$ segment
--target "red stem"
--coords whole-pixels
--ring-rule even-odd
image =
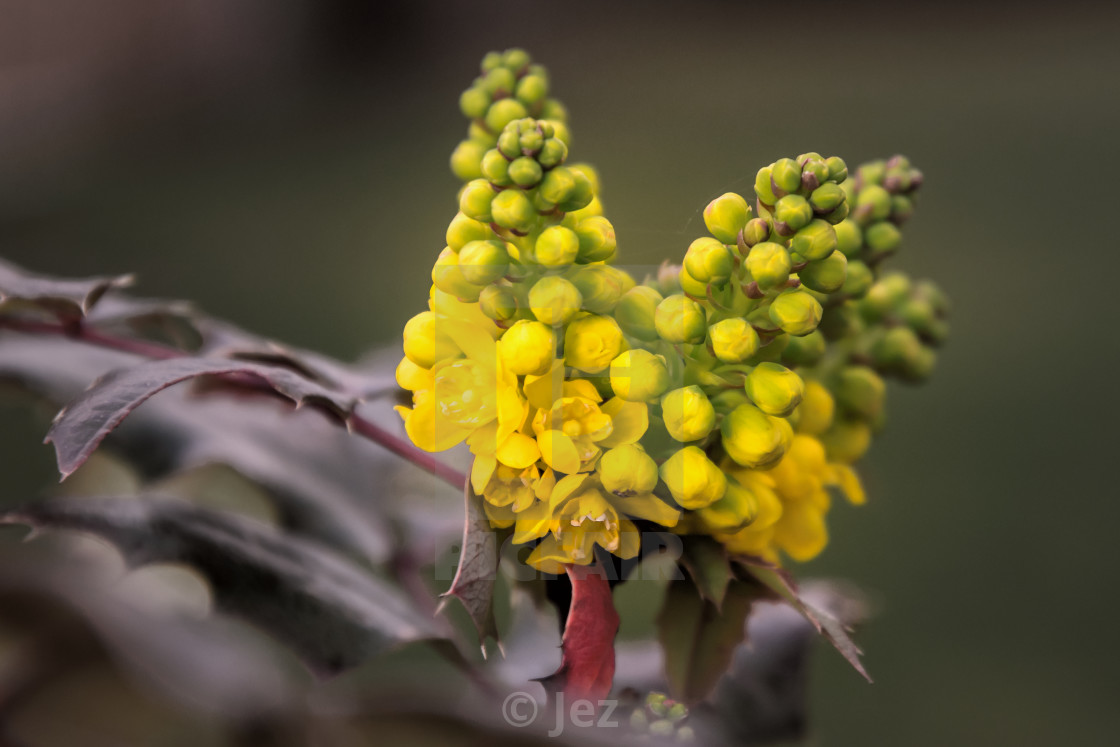
[[[609,696],[613,683],[615,664],[614,640],[619,627],[619,617],[613,603],[610,586],[603,568],[596,564],[588,566],[565,565],[572,587],[572,595],[569,613],[562,640],[562,662],[559,670],[543,681],[550,693],[563,692],[567,703],[582,699],[598,704]]]

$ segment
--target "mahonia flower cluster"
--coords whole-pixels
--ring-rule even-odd
[[[459,102],[471,122],[468,137],[452,154],[452,169],[465,183],[432,274],[429,308],[407,322],[397,382],[412,393],[413,407],[398,407],[412,442],[436,452],[466,441],[474,457],[470,481],[494,527],[511,527],[516,543],[536,543],[526,562],[547,573],[594,561],[596,546],[625,559],[640,552],[640,527],[713,536],[732,552],[780,562],[782,554],[800,562],[816,556],[828,542],[825,520],[833,488],[857,505],[865,499],[853,466],[883,423],[884,377],[917,382],[928,375],[946,331],[947,300],[935,286],[879,273],[882,261],[896,251],[922,177],[903,157],[864,165],[850,179],[845,161],[812,153],[779,160],[757,172],[755,210],[742,195],[727,192],[703,210],[709,235],[691,242],[680,265],[668,265],[641,283],[611,264],[618,247],[613,226],[603,214],[598,176],[590,166],[567,163],[570,141],[563,106],[548,97],[548,75],[520,49],[486,55],[480,76]]]

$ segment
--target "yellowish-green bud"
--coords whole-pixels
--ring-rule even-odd
[[[710,326],[708,332],[714,354],[723,363],[740,363],[756,353],[760,346],[760,339],[755,329],[745,319],[735,317],[722,320]]]
[[[459,256],[448,247],[444,247],[433,266],[431,276],[433,284],[440,290],[462,300],[474,302],[478,299],[482,284],[471,283],[463,274]]]
[[[694,298],[701,299],[706,298],[708,290],[708,285],[692,277],[683,265],[679,268],[678,281],[684,293]]]
[[[552,326],[565,324],[579,312],[582,304],[582,297],[578,289],[569,280],[554,276],[546,276],[537,281],[529,292],[529,300],[530,310],[539,321]]]
[[[488,147],[483,143],[468,139],[460,142],[453,152],[450,159],[450,167],[455,176],[463,181],[467,181],[479,178],[481,174],[481,163]]]
[[[776,203],[778,198],[773,189],[771,180],[772,172],[772,167],[767,166],[761,169],[757,172],[755,184],[755,192],[758,199],[763,205],[772,206]]]
[[[403,348],[405,356],[416,365],[429,370],[437,362],[456,356],[459,350],[449,338],[438,331],[438,321],[434,312],[424,311],[411,318],[406,324],[403,331]]]
[[[771,168],[771,176],[770,180],[774,195],[781,197],[798,191],[801,186],[801,167],[794,159],[784,158],[775,162]]]
[[[548,91],[548,85],[546,79],[537,75],[526,75],[518,81],[515,92],[515,97],[526,106],[531,106],[546,98]]]
[[[922,355],[923,345],[914,330],[906,326],[897,326],[886,331],[872,346],[871,353],[875,363],[878,367],[896,370],[904,370],[918,360]]]
[[[813,218],[813,210],[805,198],[795,194],[789,194],[781,198],[775,206],[774,214],[775,226],[780,234],[787,236],[791,235],[808,225]]]
[[[721,499],[698,511],[697,518],[705,530],[711,533],[733,533],[751,524],[759,512],[759,503],[757,497],[749,490],[732,477],[728,477],[726,491]]]
[[[486,179],[476,179],[467,183],[461,191],[459,204],[460,212],[473,219],[486,223],[491,222],[491,204],[495,196],[494,189]]]
[[[624,293],[634,287],[634,282],[629,274],[617,268],[605,265],[593,265],[580,267],[567,275],[580,291],[584,309],[599,314],[606,314],[612,311]]]
[[[773,300],[769,309],[769,316],[772,322],[777,325],[785,332],[791,335],[798,336],[806,335],[815,330],[820,322],[823,311],[819,302],[808,293],[800,290],[795,290],[783,293]]]
[[[669,386],[669,373],[664,358],[643,349],[637,348],[621,352],[610,364],[610,382],[615,395],[627,401],[650,402],[660,396]]]
[[[674,294],[664,299],[657,307],[654,318],[655,325],[658,335],[663,339],[672,343],[695,343],[703,340],[706,332],[706,318],[703,308],[696,302],[684,295]]]
[[[624,332],[632,337],[648,342],[658,339],[658,335],[655,325],[655,317],[656,309],[663,299],[660,293],[648,286],[638,286],[623,294],[614,310],[614,315]]]
[[[585,263],[607,261],[611,259],[615,254],[617,243],[615,231],[610,221],[601,216],[591,216],[581,221],[575,228],[575,232],[579,239],[579,247],[578,260]]]
[[[522,233],[527,233],[532,227],[537,217],[537,213],[527,195],[519,189],[511,188],[504,190],[496,195],[491,202],[491,211],[492,221],[498,225]]]
[[[491,99],[487,92],[481,88],[477,87],[473,87],[466,90],[461,94],[459,102],[462,113],[469,119],[478,119],[484,116],[490,105]]]
[[[845,280],[841,288],[842,293],[852,298],[862,298],[868,291],[874,282],[874,276],[872,271],[864,262],[854,259],[848,261]]]
[[[846,256],[839,252],[834,252],[825,258],[809,262],[797,275],[804,286],[812,290],[824,293],[831,293],[837,291],[843,286],[847,276],[848,262]]]
[[[513,318],[517,314],[518,305],[515,297],[510,288],[498,285],[489,285],[481,290],[479,297],[479,309],[488,317],[496,321],[506,321]]]
[[[509,122],[526,117],[528,113],[524,106],[514,98],[506,98],[495,102],[491,105],[484,118],[485,125],[492,133],[500,133]]]
[[[753,246],[746,258],[746,267],[752,278],[763,291],[782,286],[788,281],[791,268],[791,260],[787,249],[779,243],[764,241]]]
[[[771,236],[772,226],[769,220],[765,218],[752,218],[746,225],[743,230],[743,237],[745,243],[749,248],[767,240]]]
[[[875,420],[881,413],[885,397],[885,383],[871,368],[864,366],[850,366],[841,370],[837,376],[834,387],[837,404],[844,410],[868,420]]]
[[[570,265],[576,258],[579,252],[580,242],[576,232],[562,226],[553,226],[544,230],[537,239],[535,246],[535,258],[541,264],[548,267],[564,267]]]
[[[464,278],[469,282],[479,286],[484,286],[504,276],[508,269],[510,257],[504,243],[500,240],[472,241],[462,248],[458,254],[458,264]]]
[[[705,224],[711,234],[723,244],[736,244],[738,234],[745,226],[750,219],[752,211],[746,200],[738,193],[728,192],[711,201],[705,208],[703,213]]]
[[[826,159],[826,164],[829,169],[829,179],[838,183],[843,182],[847,179],[848,173],[848,169],[844,160],[839,157],[834,156]]]
[[[552,365],[556,350],[556,342],[553,330],[543,323],[529,320],[520,320],[512,325],[503,335],[498,343],[499,354],[506,368],[516,375],[540,375],[546,373]]]
[[[708,237],[702,237],[693,241],[687,250],[684,260],[684,267],[692,278],[706,286],[709,283],[723,283],[729,278],[734,269],[734,260],[730,250],[718,240]]]
[[[837,239],[834,227],[824,220],[816,219],[804,226],[791,238],[790,249],[809,261],[822,260],[832,254],[837,245]]]
[[[846,219],[832,226],[837,238],[836,249],[851,259],[855,258],[862,249],[862,230],[852,219]]]
[[[614,495],[625,497],[650,493],[656,486],[659,477],[656,462],[638,445],[624,445],[606,451],[600,459],[598,470],[603,487]]]
[[[834,210],[842,203],[846,200],[846,195],[842,188],[838,185],[831,182],[823,184],[812,191],[809,201],[815,213],[820,214],[828,213]]]
[[[508,171],[508,178],[516,185],[523,188],[530,188],[538,184],[543,175],[543,171],[539,163],[533,158],[522,156],[509,164]]]
[[[867,227],[864,232],[864,241],[873,252],[880,253],[894,252],[901,243],[902,234],[896,225],[887,221],[880,221]]]
[[[565,332],[564,344],[565,362],[568,366],[590,373],[596,373],[608,368],[621,351],[624,345],[622,333],[617,323],[612,317],[593,314],[588,314],[576,318],[569,324]]]
[[[824,433],[832,426],[835,410],[835,403],[827,388],[813,378],[804,381],[804,393],[801,404],[797,411],[798,419],[797,430],[802,433],[818,436]]]
[[[715,412],[712,403],[698,386],[693,385],[676,389],[664,395],[661,399],[661,403],[665,427],[673,438],[682,442],[696,441],[708,435],[715,426]]]
[[[510,184],[508,176],[509,164],[504,155],[497,149],[490,149],[483,157],[481,163],[481,173],[483,177],[494,185],[503,186]]]
[[[829,461],[836,461],[848,464],[853,463],[863,456],[870,445],[871,439],[871,427],[863,421],[839,420],[833,423],[829,430],[821,435],[820,439],[825,448]]]
[[[745,392],[754,404],[765,413],[780,417],[786,417],[801,403],[805,387],[800,376],[786,367],[776,363],[764,362],[756,366],[747,377],[745,384]]]
[[[763,468],[775,464],[782,458],[792,438],[792,429],[787,420],[768,415],[754,405],[744,404],[737,407],[725,417],[721,425],[722,443],[729,456],[737,463],[747,468]]]
[[[861,225],[866,225],[870,223],[884,220],[889,217],[891,209],[891,196],[884,188],[876,184],[864,185],[857,197],[853,217]]]
[[[453,251],[458,252],[467,244],[473,241],[489,240],[492,236],[492,232],[488,225],[468,217],[460,212],[451,221],[446,232],[446,243]]]
[[[808,366],[815,365],[823,356],[826,350],[827,343],[822,333],[818,330],[807,335],[799,337],[786,336],[787,343],[781,357],[782,361],[789,365],[803,365]]]
[[[668,487],[675,501],[683,508],[695,510],[708,506],[722,498],[727,488],[727,479],[722,470],[711,461],[701,449],[695,446],[686,446],[676,452],[662,464],[659,471],[661,478]]]

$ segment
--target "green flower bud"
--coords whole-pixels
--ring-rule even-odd
[[[564,344],[565,362],[568,366],[590,373],[597,373],[608,368],[624,347],[622,332],[617,323],[612,317],[593,314],[586,314],[571,321],[565,332]]]
[[[546,174],[543,178],[538,191],[542,199],[554,205],[558,204],[568,199],[576,191],[576,178],[574,173],[570,168],[560,166],[553,169]]]
[[[655,324],[655,312],[663,297],[656,290],[648,286],[638,286],[623,294],[614,310],[614,316],[626,334],[648,343],[659,338]]]
[[[706,507],[723,497],[727,484],[726,475],[705,454],[701,449],[695,446],[686,446],[676,452],[661,465],[659,472],[674,499],[681,507],[694,510]]]
[[[678,280],[682,291],[689,296],[698,299],[705,299],[708,292],[708,285],[692,277],[688,272],[686,268],[682,266],[679,270]]]
[[[625,497],[651,493],[656,486],[659,478],[657,464],[639,445],[624,445],[608,450],[602,455],[597,468],[604,488],[616,496]]]
[[[785,285],[789,277],[791,266],[791,259],[786,248],[780,244],[772,242],[762,242],[752,247],[746,258],[746,267],[752,278],[758,285],[764,291]]]
[[[805,198],[795,194],[789,194],[778,200],[774,211],[775,227],[779,234],[789,236],[808,225],[813,218],[813,210]]]
[[[578,268],[567,276],[579,290],[583,299],[583,308],[594,313],[606,314],[612,311],[624,293],[634,287],[634,281],[627,273],[614,267],[603,265],[592,265]]]
[[[772,167],[764,167],[757,172],[755,183],[755,190],[758,200],[764,205],[772,206],[776,203],[778,198],[773,191],[771,179],[772,171]]]
[[[531,61],[531,57],[525,50],[518,48],[512,48],[503,52],[502,59],[502,64],[507,68],[513,71],[518,72],[527,67]]]
[[[861,298],[868,292],[874,281],[873,271],[863,262],[858,260],[850,260],[847,264],[846,277],[840,290],[844,295],[854,298]]]
[[[706,533],[733,533],[751,524],[759,513],[759,504],[757,496],[732,477],[728,477],[726,490],[722,498],[697,512],[696,516]]]
[[[535,257],[537,262],[548,267],[564,267],[571,264],[577,257],[579,249],[579,239],[575,232],[562,226],[552,226],[541,232],[535,244]]]
[[[730,458],[742,466],[750,468],[764,468],[775,464],[782,458],[792,439],[792,429],[787,420],[768,415],[754,405],[744,404],[737,407],[725,417],[721,425],[722,443]]]
[[[615,395],[627,401],[648,402],[660,396],[669,386],[669,374],[664,358],[643,349],[637,348],[621,352],[610,364],[610,382]]]
[[[797,274],[804,286],[812,290],[824,293],[831,293],[840,289],[846,280],[848,263],[847,259],[841,252],[834,252],[823,259],[812,261]]]
[[[841,370],[837,375],[832,388],[837,404],[844,410],[867,420],[873,420],[881,414],[885,397],[885,383],[871,368],[864,366],[849,366]]]
[[[492,221],[498,225],[522,233],[528,232],[537,218],[537,214],[529,198],[520,189],[506,189],[496,195],[491,202],[491,211]]]
[[[535,75],[525,75],[517,84],[515,91],[515,97],[526,106],[530,108],[547,97],[548,91],[548,83],[543,77]]]
[[[546,169],[550,169],[562,163],[566,160],[568,153],[568,148],[562,141],[556,138],[547,138],[543,144],[541,150],[536,157],[541,166]]]
[[[614,256],[617,245],[615,231],[610,221],[601,216],[591,216],[579,222],[574,230],[579,239],[579,247],[578,260],[585,263],[607,261]]]
[[[658,334],[662,339],[672,343],[695,343],[703,340],[706,332],[706,318],[703,308],[696,302],[684,295],[676,294],[666,298],[658,305],[654,317],[655,326]]]
[[[910,293],[910,281],[906,276],[900,273],[894,273],[884,276],[870,288],[860,304],[859,310],[864,318],[872,322],[880,320],[894,312]]]
[[[496,321],[506,321],[512,319],[517,314],[518,306],[515,296],[510,288],[497,285],[489,285],[481,290],[479,297],[479,308],[488,317]]]
[[[787,417],[801,402],[804,392],[804,386],[800,377],[794,372],[776,363],[761,363],[755,367],[747,377],[745,384],[745,392],[754,404],[765,413],[780,417]]]
[[[679,721],[688,715],[688,708],[682,703],[678,702],[671,706],[667,714],[667,718],[675,723]]]
[[[513,92],[516,78],[512,71],[503,67],[496,67],[486,73],[482,80],[482,86],[483,90],[492,96],[497,95],[508,95]],[[500,127],[492,128],[495,132],[500,131]]]
[[[424,311],[411,318],[406,324],[403,331],[403,348],[405,356],[416,365],[429,370],[435,363],[459,355],[459,350],[449,338],[438,330],[438,321],[434,312]]]
[[[862,248],[863,239],[860,227],[852,219],[846,219],[832,226],[837,238],[836,249],[842,253],[850,259],[857,257]]]
[[[932,372],[936,364],[936,354],[932,349],[923,346],[916,357],[906,362],[901,371],[903,378],[907,381],[918,383],[925,380]]]
[[[822,308],[819,302],[808,293],[800,290],[796,290],[783,293],[773,300],[769,309],[769,318],[785,332],[791,335],[800,336],[808,334],[815,330],[820,322],[822,314]]]
[[[476,179],[467,183],[461,191],[459,204],[460,212],[473,219],[486,223],[491,222],[491,203],[495,196],[494,190],[488,181],[484,179]]]
[[[927,300],[938,317],[946,316],[950,310],[950,304],[948,298],[937,284],[929,280],[924,280],[919,282],[915,285],[914,292],[915,296]]]
[[[703,213],[705,224],[710,233],[723,244],[736,244],[738,234],[745,226],[747,222],[751,217],[751,209],[744,198],[739,194],[728,192],[713,200],[706,207]]]
[[[537,281],[529,292],[529,303],[531,311],[539,321],[553,326],[565,324],[577,314],[582,304],[582,297],[578,289],[569,280],[555,276],[546,276]]]
[[[504,276],[508,269],[510,258],[504,242],[496,240],[470,242],[459,251],[458,258],[458,264],[464,278],[469,282],[479,286],[484,286]]]
[[[536,185],[544,175],[540,164],[532,158],[523,156],[508,164],[508,177],[516,185],[523,188],[530,188]]]
[[[534,129],[522,133],[520,137],[520,142],[523,154],[536,155],[543,146],[545,139],[543,135],[536,126],[534,121]],[[533,120],[526,120],[532,123]]]
[[[661,397],[661,404],[665,427],[673,438],[679,441],[686,442],[698,440],[708,435],[715,426],[715,413],[712,403],[698,386],[693,385],[673,390]]]
[[[865,226],[873,222],[886,220],[889,216],[891,209],[891,195],[883,188],[874,183],[863,187],[857,196],[853,217],[861,226]]]
[[[809,201],[815,213],[820,214],[828,213],[834,210],[846,201],[846,194],[840,186],[831,182],[823,184],[817,188],[810,194]]]
[[[493,235],[488,225],[473,219],[460,212],[451,220],[445,235],[447,245],[455,252],[460,251],[464,246],[472,241],[478,241],[489,240]]]
[[[485,125],[491,132],[499,133],[512,121],[526,117],[528,113],[524,106],[514,98],[506,98],[495,102],[491,105],[484,118]]]
[[[908,327],[898,326],[889,329],[872,345],[871,355],[877,367],[882,369],[899,371],[904,370],[922,355],[923,346],[915,331]]]
[[[684,260],[684,266],[691,277],[697,281],[706,285],[710,283],[723,283],[728,279],[734,270],[734,260],[730,250],[718,240],[713,238],[703,237],[693,241],[686,252]]]
[[[811,366],[820,361],[826,350],[827,343],[822,333],[818,330],[807,335],[799,337],[787,337],[788,342],[781,356],[782,362],[792,366]]]
[[[850,211],[850,204],[847,202],[842,202],[837,208],[830,212],[823,215],[824,220],[830,224],[835,226],[837,224],[848,218]]]
[[[588,180],[591,185],[593,193],[598,194],[601,190],[601,181],[598,172],[591,164],[585,163],[575,163],[568,165],[572,170],[582,173]]]
[[[839,306],[831,306],[824,315],[819,325],[820,332],[825,336],[826,340],[835,341],[853,338],[863,330],[863,324],[854,304],[850,303],[845,303]]]
[[[802,191],[807,192],[811,192],[816,190],[828,180],[829,176],[829,169],[826,163],[818,157],[816,158],[809,158],[802,163],[801,186]]]
[[[877,160],[863,164],[858,168],[857,173],[860,181],[865,185],[880,185],[885,175],[886,163],[881,160]]]
[[[594,189],[591,181],[584,171],[573,167],[571,171],[574,181],[574,187],[565,199],[557,201],[557,208],[564,212],[571,212],[579,210],[589,205],[594,197]]]
[[[550,369],[556,353],[556,340],[552,329],[544,323],[528,320],[521,320],[514,323],[503,335],[498,342],[498,352],[506,368],[516,375],[542,375]]]
[[[453,152],[450,161],[450,166],[454,175],[461,180],[466,181],[478,178],[481,174],[481,162],[488,147],[482,143],[471,140],[462,140]]]
[[[440,290],[452,295],[461,300],[473,302],[478,299],[483,283],[472,283],[465,276],[460,265],[460,257],[447,246],[439,255],[433,267],[431,275],[433,284]]]
[[[740,363],[753,355],[758,351],[760,344],[760,339],[755,329],[744,319],[736,317],[722,320],[710,326],[708,332],[714,355],[723,363]]]
[[[779,198],[797,192],[801,186],[801,167],[794,159],[784,158],[775,162],[771,168],[771,185],[773,194]]]
[[[843,159],[834,156],[826,159],[826,163],[829,169],[829,179],[834,182],[838,183],[843,182],[847,179],[848,173],[848,169]]]
[[[505,186],[511,183],[508,177],[509,162],[499,150],[495,149],[491,149],[485,153],[482,159],[480,168],[483,177],[496,186]]]
[[[871,440],[871,429],[869,425],[861,421],[843,420],[835,420],[830,428],[819,437],[826,450],[828,461],[850,464],[858,460],[866,452]]]
[[[827,221],[816,219],[797,231],[791,240],[790,249],[810,261],[823,259],[831,255],[834,251],[838,242],[834,228]]]
[[[479,119],[483,117],[490,106],[491,98],[489,94],[481,88],[477,87],[473,87],[464,91],[461,95],[459,101],[461,111],[468,119]]]
[[[891,201],[891,211],[890,220],[897,225],[901,225],[912,217],[914,210],[913,202],[909,197],[902,195],[893,195]]]
[[[880,253],[894,252],[901,242],[901,233],[897,226],[887,221],[883,221],[870,225],[864,232],[864,241],[873,252]]]
[[[510,127],[506,127],[497,138],[496,148],[500,154],[510,161],[521,156],[521,150],[520,135],[516,128]]]
[[[747,223],[743,230],[744,243],[750,248],[762,242],[767,241],[771,233],[772,227],[769,221],[764,218],[754,218]]]
[[[913,330],[924,337],[936,343],[944,342],[948,331],[947,325],[938,318],[930,301],[920,297],[910,298],[900,307],[900,315],[903,321]]]
[[[503,56],[501,52],[493,51],[489,51],[484,57],[481,62],[481,69],[483,73],[488,72],[493,69],[502,66],[503,62]]]

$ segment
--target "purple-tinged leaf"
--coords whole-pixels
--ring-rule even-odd
[[[0,259],[0,312],[25,309],[45,311],[65,321],[77,320],[85,316],[107,291],[132,285],[133,279],[131,275],[82,279],[60,279],[31,273]]]
[[[475,493],[468,479],[464,486],[465,502],[465,517],[462,542],[457,570],[450,587],[442,596],[446,598],[456,598],[462,603],[476,628],[485,654],[485,642],[487,637],[498,638],[493,606],[495,585],[499,560],[498,531],[492,528],[482,505],[482,498]]]
[[[321,545],[280,532],[264,524],[238,516],[206,510],[175,499],[147,496],[143,500],[112,498],[53,499],[0,514],[0,524],[24,524],[36,529],[67,529],[91,533],[117,546],[131,567],[160,562],[182,563],[198,571],[210,584],[217,608],[253,623],[296,651],[311,670],[323,676],[343,671],[405,642],[441,639],[430,616],[420,614],[399,590]]]
[[[733,577],[732,571],[726,550],[721,544],[708,537],[697,535],[687,535],[682,538],[683,548],[679,562],[685,569],[695,585],[701,597],[713,603],[718,611],[722,606],[727,588]]]

